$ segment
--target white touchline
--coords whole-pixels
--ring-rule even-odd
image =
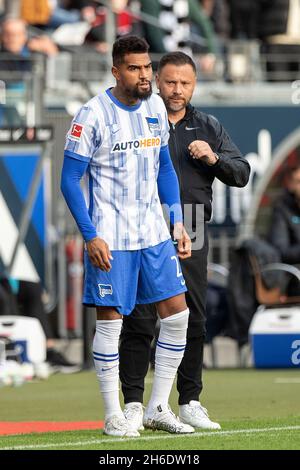
[[[117,438],[115,439],[111,438],[90,440],[86,441],[53,443],[36,445],[13,446],[0,448],[0,450],[19,450],[36,449],[62,447],[85,446],[96,444],[102,444],[124,442],[133,442],[157,440],[162,440],[178,438],[207,437],[211,437],[215,438],[219,436],[228,436],[238,434],[244,434],[267,433],[285,431],[295,431],[300,430],[300,425],[296,426],[285,426],[281,427],[245,429],[226,431],[219,431],[201,432],[190,434],[170,434],[155,436],[143,436],[135,438]],[[10,436],[5,436],[9,438]]]
[[[274,380],[275,385],[276,384],[300,384],[300,378],[281,378],[279,377]]]

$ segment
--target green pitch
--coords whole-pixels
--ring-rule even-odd
[[[74,449],[83,450],[90,449],[105,450],[122,449],[163,450],[175,449],[182,450],[218,449],[300,449],[300,379],[299,370],[256,371],[252,370],[225,370],[221,371],[205,371],[204,378],[205,388],[201,401],[210,411],[211,418],[217,420],[222,426],[222,431],[210,432],[198,431],[196,435],[184,436],[176,436],[161,432],[143,431],[140,438],[128,439],[104,436],[101,431],[79,431],[11,436],[0,436],[0,449],[14,448],[19,449]],[[19,388],[0,388],[0,421],[94,421],[103,419],[103,411],[94,372],[86,372],[69,376],[55,375],[45,382],[29,383]],[[172,390],[171,403],[173,410],[177,412],[176,389]],[[151,372],[147,379],[146,400],[148,400],[152,377]]]

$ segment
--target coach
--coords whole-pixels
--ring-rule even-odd
[[[196,110],[190,103],[196,84],[196,68],[192,59],[183,52],[175,52],[164,55],[159,64],[156,80],[158,89],[167,109],[170,128],[169,146],[172,159],[180,184],[182,205],[192,204],[194,214],[196,205],[200,204],[204,205],[204,244],[199,248],[193,250],[191,258],[182,261],[181,265],[188,291],[186,296],[190,314],[185,354],[178,370],[177,387],[179,394],[179,417],[184,422],[201,429],[220,429],[220,425],[211,421],[206,410],[199,401],[199,396],[202,390],[203,351],[205,338],[205,313],[207,282],[207,264],[208,242],[206,223],[211,219],[212,184],[215,178],[230,186],[242,187],[247,184],[251,168],[225,130],[215,117]],[[142,429],[144,380],[148,369],[151,343],[154,336],[157,317],[155,307],[151,305],[137,305],[132,314],[124,319],[120,351],[120,375],[125,404],[124,414],[134,428]],[[193,219],[193,229],[197,222]],[[195,248],[197,240],[193,240]]]

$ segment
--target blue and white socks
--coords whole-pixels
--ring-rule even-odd
[[[167,407],[170,393],[177,370],[180,364],[185,350],[187,326],[188,326],[189,310],[187,309],[183,311],[168,317],[160,321],[161,327],[156,349],[154,378],[151,397],[147,408],[152,409],[160,405],[164,408]],[[122,326],[122,319],[117,320],[96,320],[96,330],[93,345],[93,354],[100,391],[104,402],[105,414],[105,420],[111,416],[116,415],[123,417],[123,413],[120,405],[119,394],[119,339]]]
[[[96,330],[93,343],[93,356],[100,390],[104,403],[105,415],[105,419],[113,415],[123,416],[119,398],[119,339],[122,326],[122,319],[116,320],[96,320]]]
[[[153,384],[151,397],[147,408],[152,409],[160,405],[164,408],[167,407],[170,393],[172,388],[173,382],[184,353],[186,344],[186,336],[189,314],[189,309],[160,320],[160,332],[156,347],[154,379]]]

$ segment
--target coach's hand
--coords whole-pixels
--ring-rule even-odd
[[[174,229],[173,233],[174,239],[178,241],[178,258],[183,259],[191,257],[191,240],[182,223],[177,223],[174,225]]]
[[[102,239],[97,237],[86,243],[88,254],[93,265],[99,268],[103,271],[109,272],[112,266],[109,260],[113,259],[107,243]]]
[[[191,156],[195,159],[201,159],[207,164],[211,166],[217,163],[218,159],[218,158],[211,148],[209,144],[207,142],[199,140],[195,140],[189,145],[188,149],[190,153]]]

